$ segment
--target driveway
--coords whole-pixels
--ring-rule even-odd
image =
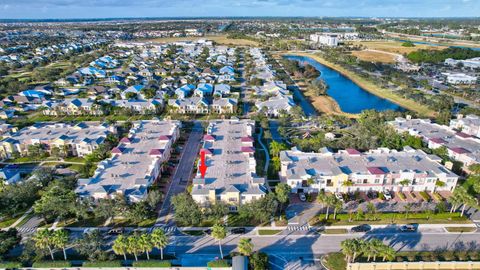
[[[175,170],[174,174],[163,203],[159,211],[159,215],[157,219],[156,224],[174,225],[174,221],[172,217],[172,211],[171,198],[176,195],[185,192],[187,186],[191,177],[195,160],[198,154],[203,133],[203,129],[200,122],[195,122],[191,133],[185,145],[179,162]]]

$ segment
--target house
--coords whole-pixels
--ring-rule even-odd
[[[210,112],[209,107],[209,102],[203,97],[194,96],[189,98],[181,99],[170,99],[168,102],[171,111],[182,114],[207,114]]]
[[[76,98],[74,99],[66,99],[60,102],[55,103],[53,102],[47,102],[43,103],[43,114],[46,115],[56,116],[63,115],[102,115],[103,113],[100,106],[94,102],[94,100],[87,98]]]
[[[254,155],[255,152],[253,135],[255,127],[255,122],[251,120],[233,120],[216,120],[210,122],[203,140],[203,144],[200,151],[205,153],[207,169],[204,179],[201,177],[199,169],[193,183],[191,194],[193,199],[198,203],[206,207],[219,201],[226,203],[229,207],[229,211],[236,212],[240,205],[260,198],[266,195],[265,179],[256,175],[256,163]]]
[[[235,69],[231,66],[226,66],[222,67],[219,71],[220,74],[225,75],[233,75],[231,76],[235,75]]]
[[[320,153],[309,153],[296,150],[283,151],[280,153],[281,169],[279,174],[281,182],[287,183],[291,188],[293,193],[305,193],[325,191],[334,192],[376,191],[380,192],[389,191],[426,191],[433,192],[442,190],[447,191],[453,191],[458,181],[458,176],[449,170],[440,163],[438,156],[428,155],[422,151],[409,148],[402,151],[381,148],[362,153],[354,149],[339,150],[336,154],[327,150]],[[440,181],[444,185],[438,185]],[[403,184],[408,181],[407,185]]]
[[[464,84],[476,84],[477,80],[477,77],[469,75],[462,73],[444,73],[442,74],[446,76],[446,81],[451,84],[459,85]]]
[[[203,97],[210,96],[213,94],[213,85],[208,83],[200,83],[202,84],[198,84],[196,89],[194,91],[194,95],[199,97]]]
[[[0,183],[2,183],[2,182],[8,185],[17,183],[18,182],[21,180],[20,171],[19,173],[18,169],[8,167],[10,166],[8,164],[7,166],[1,169],[0,170]]]
[[[131,203],[135,203],[143,200],[147,197],[148,189],[161,175],[165,169],[165,164],[169,161],[173,145],[178,138],[181,123],[176,121],[144,120],[134,122],[132,128],[127,136],[121,139],[119,145],[112,149],[112,157],[102,161],[98,164],[97,168],[92,177],[78,180],[78,185],[75,191],[79,196],[85,198],[102,199],[113,198],[118,195],[122,195]]]
[[[195,86],[191,84],[186,84],[180,87],[175,90],[175,95],[176,95],[178,99],[183,99],[191,95],[192,92],[195,88]]]
[[[273,117],[277,117],[283,112],[290,112],[290,111],[295,105],[295,103],[292,97],[288,95],[282,96],[283,95],[280,95],[272,97],[265,101],[256,101],[255,106],[259,109],[257,110],[265,111],[266,114]]]
[[[141,93],[142,89],[146,88],[145,87],[144,85],[133,85],[124,90],[121,94],[121,98],[124,99],[128,99],[127,96],[128,93],[132,93],[136,94],[137,98],[142,99],[143,99],[143,95]]]
[[[221,97],[229,95],[231,91],[231,89],[230,85],[224,84],[216,84],[214,89],[214,94],[215,96],[219,96]]]
[[[231,114],[235,113],[238,103],[237,99],[231,98],[218,98],[214,99],[210,107],[212,113],[225,114]]]

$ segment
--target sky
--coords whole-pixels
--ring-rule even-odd
[[[480,17],[480,0],[0,0],[0,19],[53,19],[86,18],[154,17],[192,17],[245,16],[305,16],[309,17],[330,16],[397,17]]]

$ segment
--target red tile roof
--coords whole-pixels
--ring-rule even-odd
[[[161,155],[163,154],[163,150],[161,149],[151,149],[149,153],[149,155],[153,155],[156,156]]]
[[[462,154],[469,153],[471,152],[461,147],[457,147],[449,149],[458,154]]]
[[[211,134],[207,134],[203,136],[203,140],[206,141],[213,141],[215,140],[214,136],[210,135]]]
[[[441,138],[430,138],[429,140],[433,142],[439,144],[443,144],[447,142]]]
[[[254,153],[255,151],[256,150],[252,147],[241,147],[241,151],[244,153]]]
[[[111,151],[112,154],[122,154],[124,149],[125,148],[118,147],[114,147]]]
[[[348,154],[353,155],[358,155],[362,154],[357,150],[352,148],[347,148],[346,151]]]
[[[166,135],[163,135],[159,137],[159,140],[162,141],[169,141],[171,137]]]
[[[462,132],[458,132],[455,134],[459,137],[464,138],[469,138],[473,136],[470,135]]]
[[[125,137],[121,139],[120,142],[123,143],[130,144],[131,142],[129,138]]]
[[[376,175],[381,175],[386,174],[384,170],[382,168],[378,167],[367,167],[367,169],[371,174]]]
[[[254,142],[254,139],[250,136],[245,136],[247,137],[242,137],[241,140],[241,142]]]
[[[211,149],[202,148],[200,151],[200,153],[205,152],[205,155],[213,155],[213,151],[209,150]]]

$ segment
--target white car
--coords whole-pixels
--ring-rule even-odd
[[[383,193],[385,200],[391,200],[392,198],[392,196],[390,192],[391,191],[385,190]]]
[[[305,194],[303,193],[299,193],[299,197],[300,201],[305,202],[306,200],[307,199]]]
[[[337,192],[334,194],[337,199],[341,201],[343,201],[343,197],[341,193]]]

